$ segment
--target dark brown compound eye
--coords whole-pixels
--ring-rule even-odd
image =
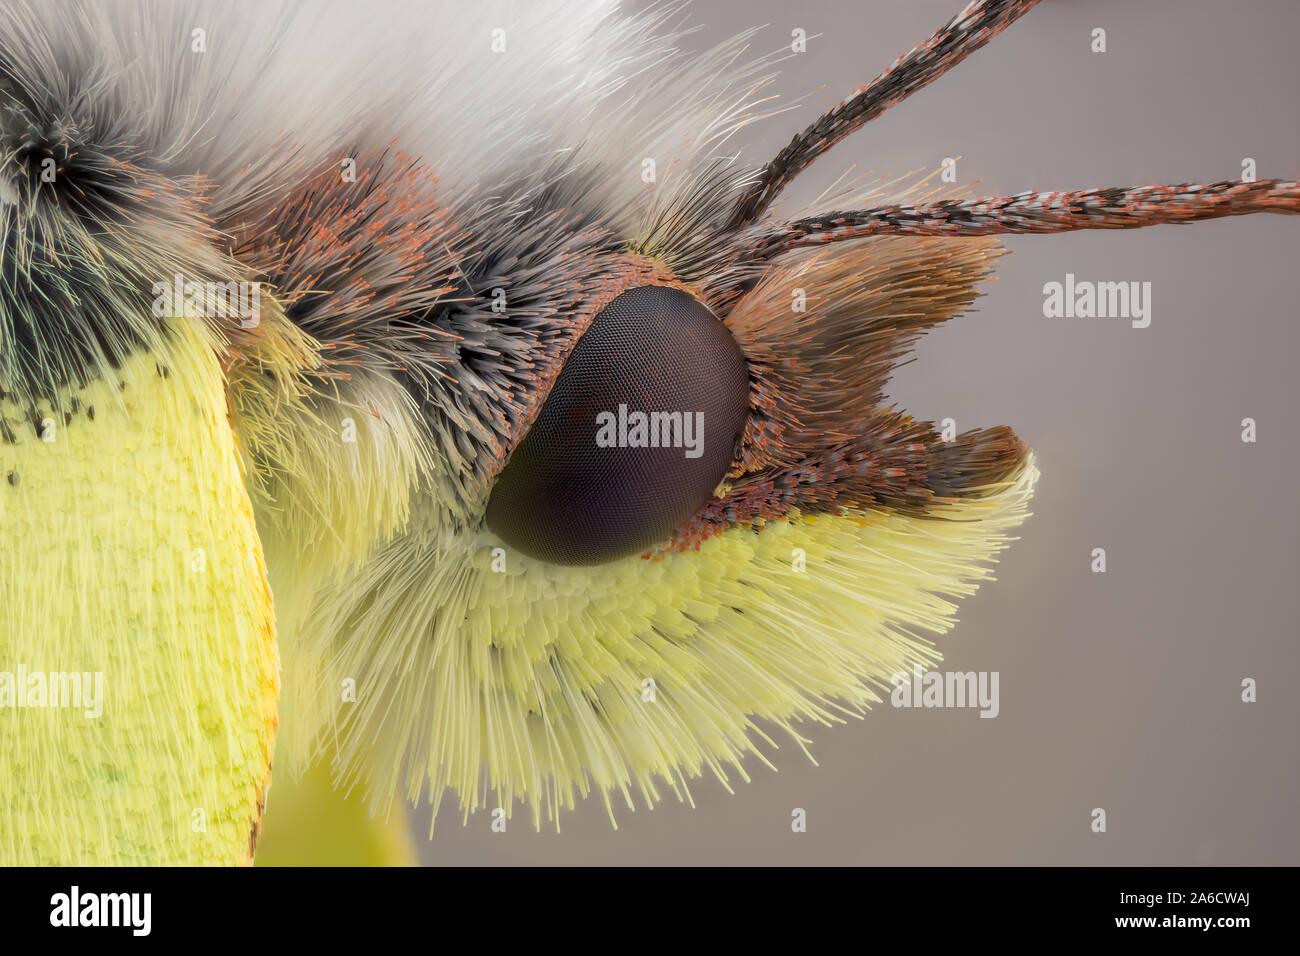
[[[492,490],[486,513],[487,526],[509,545],[534,558],[562,565],[591,565],[642,552],[666,540],[707,501],[730,467],[748,415],[749,377],[744,355],[732,335],[708,308],[686,293],[670,287],[644,286],[621,293],[597,314],[565,363],[529,432],[515,449]]]

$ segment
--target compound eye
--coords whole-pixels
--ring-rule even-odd
[[[749,376],[743,352],[728,330],[705,306],[686,293],[670,287],[643,286],[621,293],[600,311],[575,346],[528,433],[517,446],[493,488],[486,512],[487,526],[512,547],[536,559],[563,565],[591,565],[642,552],[664,541],[708,501],[732,463],[749,413]]]

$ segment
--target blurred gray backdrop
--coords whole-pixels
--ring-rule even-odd
[[[1296,593],[1300,554],[1297,505],[1300,328],[1295,301],[1300,220],[1255,215],[1183,227],[1006,239],[1008,250],[975,313],[927,336],[894,383],[891,396],[919,418],[956,418],[959,429],[1009,423],[1036,449],[1042,474],[1033,515],[998,567],[997,580],[961,606],[959,627],[939,641],[948,670],[999,670],[1001,714],[991,721],[970,710],[899,710],[880,705],[862,721],[808,731],[819,767],[788,746],[773,756],[776,774],[751,759],[752,781],[730,796],[711,778],[694,786],[695,805],[622,812],[614,831],[597,799],[562,819],[563,832],[534,832],[521,812],[502,835],[479,813],[463,828],[456,806],[445,806],[429,843],[427,810],[414,821],[426,863],[444,864],[1300,864]],[[850,165],[890,176],[959,156],[958,179],[981,193],[1238,178],[1244,156],[1257,160],[1259,177],[1300,177],[1296,98],[1300,85],[1300,5],[1291,0],[1048,0],[944,78],[865,128],[816,164],[788,192],[792,200],[813,199]],[[700,30],[684,42],[697,49],[762,23],[754,53],[787,47],[794,27],[808,31],[808,52],[786,60],[774,91],[800,107],[751,127],[732,141],[756,164],[772,156],[792,135],[948,20],[965,0],[813,0],[797,3],[712,1],[692,5]],[[1152,324],[1043,318],[1043,285],[1068,273],[1087,280],[1152,282]],[[1090,832],[1093,807],[1106,808],[1108,833]],[[1258,680],[1258,703],[1241,702],[1241,680]],[[1244,417],[1258,420],[1258,443],[1241,443]],[[793,807],[807,809],[807,833],[790,832]],[[1089,571],[1095,547],[1107,550],[1108,573]],[[1091,53],[1091,30],[1107,30],[1107,53]]]

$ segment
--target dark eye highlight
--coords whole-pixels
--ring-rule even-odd
[[[492,491],[486,513],[487,525],[507,543],[533,558],[564,565],[591,565],[642,552],[667,538],[707,502],[731,464],[749,412],[749,377],[744,355],[729,331],[704,305],[685,292],[670,287],[644,286],[623,292],[598,313],[569,356],[530,431],[517,446]]]

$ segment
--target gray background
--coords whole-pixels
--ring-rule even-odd
[[[595,799],[563,818],[563,833],[532,831],[523,813],[500,835],[480,813],[463,829],[455,806],[444,807],[432,843],[424,843],[428,811],[414,821],[426,863],[604,864],[1300,864],[1296,591],[1300,557],[1296,496],[1300,336],[1294,297],[1299,220],[1258,215],[1191,226],[1006,239],[1009,250],[976,313],[926,337],[891,395],[919,418],[955,417],[959,427],[1010,424],[1036,449],[1043,477],[1021,541],[1004,555],[994,582],[961,606],[959,626],[940,642],[947,670],[1000,670],[1001,715],[990,721],[969,710],[874,710],[864,721],[810,730],[817,767],[787,746],[772,757],[779,773],[749,761],[753,781],[730,796],[710,778],[694,786],[695,808],[670,803],[621,815],[615,832]],[[961,155],[958,180],[982,193],[1237,178],[1245,155],[1257,159],[1259,178],[1300,176],[1296,110],[1300,5],[1292,1],[1049,0],[943,79],[868,126],[815,165],[788,193],[811,200],[850,164],[889,176]],[[790,4],[767,1],[694,4],[695,48],[764,22],[755,52],[784,47],[794,26],[812,35],[807,54],[786,61],[775,89],[788,101],[824,86],[797,109],[742,132],[745,157],[761,163],[806,124],[950,18],[965,0],[844,0]],[[1140,331],[1122,320],[1044,319],[1042,285],[1071,272],[1081,279],[1151,281],[1153,324]],[[1248,415],[1259,422],[1258,444],[1241,443],[1239,422]],[[1240,703],[1240,680],[1259,680],[1259,703]],[[1093,547],[1108,549],[1109,573],[1089,572]],[[1089,832],[1091,807],[1108,812],[1108,833]],[[1090,30],[1107,29],[1108,53],[1090,53]],[[790,811],[808,810],[808,833],[791,834]]]

